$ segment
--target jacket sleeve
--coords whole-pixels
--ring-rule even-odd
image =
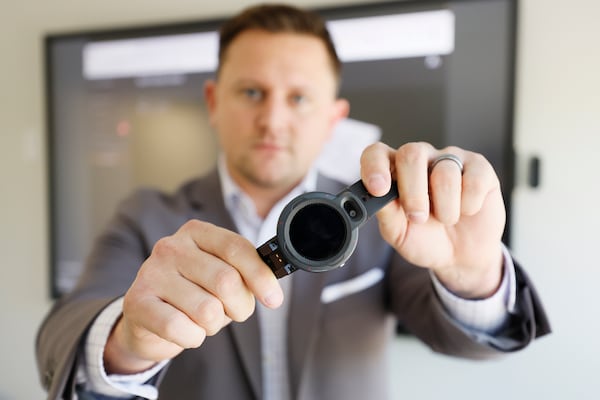
[[[57,302],[42,325],[37,337],[36,346],[36,352],[38,363],[38,368],[43,387],[48,391],[48,399],[68,399],[73,398],[75,383],[75,368],[81,345],[88,329],[95,317],[113,299],[106,299],[83,300],[74,302],[67,300]]]
[[[398,318],[403,329],[415,335],[435,351],[440,353],[472,359],[483,359],[497,356],[524,348],[535,338],[545,335],[551,331],[549,322],[540,299],[531,281],[519,264],[514,260],[516,279],[516,306],[504,325],[492,334],[467,328],[451,317],[444,307],[436,293],[427,270],[410,265],[395,254],[388,273],[388,296],[390,307]]]
[[[122,203],[113,219],[104,233],[98,238],[86,263],[85,269],[75,289],[70,293],[55,303],[39,329],[36,341],[36,353],[39,372],[43,387],[48,391],[48,399],[72,398],[75,382],[76,357],[88,330],[97,315],[116,298],[122,296],[133,281],[141,264],[149,254],[153,238],[148,237],[144,224],[151,223],[151,219],[146,221],[144,213],[151,196],[138,193]]]

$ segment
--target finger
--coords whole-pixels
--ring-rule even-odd
[[[455,225],[459,221],[461,213],[462,177],[462,171],[455,161],[449,160],[443,160],[431,166],[429,179],[430,193],[430,198],[435,218],[443,224],[449,226]]]
[[[151,256],[143,265],[133,286],[132,293],[144,297],[152,296],[160,299],[185,315],[204,330],[207,335],[213,335],[229,322],[225,312],[223,302],[203,287],[201,282],[194,282],[182,274],[180,270],[190,270],[192,265],[197,269],[203,269],[201,256],[214,259],[199,250],[196,246],[190,245],[186,246],[186,241],[175,236],[171,236],[160,240],[156,243]],[[165,254],[177,254],[177,257],[165,260]],[[251,300],[248,308],[252,308],[255,301]]]
[[[477,214],[482,208],[485,200],[489,193],[500,188],[500,184],[497,176],[493,168],[487,159],[481,155],[476,153],[469,153],[466,157],[464,164],[462,179],[462,187],[461,214],[470,216]]]
[[[361,178],[365,186],[370,193],[375,196],[382,196],[388,193],[391,184],[392,176],[391,171],[392,167],[393,149],[382,143],[376,143],[367,147],[363,152],[361,156]]]
[[[379,211],[376,215],[378,222],[380,232],[383,238],[392,246],[397,249],[401,248],[406,236],[408,221],[400,203],[396,201],[393,201],[388,204]]]
[[[148,343],[153,341],[152,338],[144,337],[139,336],[150,336],[147,334],[139,333],[140,329],[149,333],[180,348],[195,348],[200,346],[206,338],[206,331],[200,326],[190,319],[187,315],[171,305],[154,296],[133,297],[129,302],[126,295],[124,306],[124,311],[133,325],[137,327],[139,343],[143,342]],[[142,351],[142,355],[148,358],[161,360],[160,354],[147,354],[153,351],[169,353],[169,348],[164,350],[164,343],[162,346],[147,346]],[[177,353],[176,348],[170,349],[175,355]],[[156,350],[151,349],[155,347]]]
[[[151,269],[152,265],[159,265],[150,272],[159,275],[155,280],[157,282],[170,281],[158,288],[161,296],[168,296],[168,292],[189,289],[185,296],[178,296],[172,300],[174,305],[188,305],[181,310],[186,312],[191,318],[200,323],[194,316],[198,310],[194,307],[201,299],[196,299],[195,295],[207,290],[221,302],[225,313],[233,320],[242,321],[246,319],[253,313],[255,304],[254,297],[244,282],[239,272],[233,267],[217,257],[200,249],[189,235],[177,234],[158,240],[153,249],[152,260],[158,260],[143,267],[145,271]],[[189,288],[180,281],[180,277],[192,282],[194,284]],[[165,265],[173,265],[174,269],[169,269]]]
[[[428,165],[435,150],[430,144],[419,142],[421,143],[409,143],[402,146],[398,149],[395,155],[396,178],[398,183],[399,199],[404,209],[409,220],[415,223],[423,223],[428,219],[430,210],[429,188]]]
[[[198,249],[197,254],[193,263],[186,263],[180,266],[179,270],[182,275],[189,280],[196,283],[221,302],[225,314],[233,320],[239,322],[245,321],[254,311],[255,305],[255,297],[247,286],[239,271],[219,258]]]
[[[268,266],[264,263],[253,245],[241,236],[233,232],[206,222],[194,220],[187,223],[181,228],[186,230],[199,248],[219,258],[236,269],[240,274],[246,285],[258,300],[267,307],[276,308],[280,306],[283,300],[283,292],[275,276]]]
[[[190,318],[194,323],[203,328],[207,336],[211,336],[215,334],[230,321],[225,312],[223,302],[205,289],[197,285],[193,282],[181,276],[178,276],[162,288],[168,289],[157,294],[160,299],[176,308]]]

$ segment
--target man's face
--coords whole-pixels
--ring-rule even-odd
[[[276,34],[255,30],[241,33],[228,47],[220,72],[218,82],[207,82],[205,93],[212,124],[218,133],[221,147],[226,156],[229,172],[239,185],[265,189],[288,189],[298,183],[306,173],[331,135],[334,124],[348,113],[348,104],[343,100],[336,100],[336,80],[324,45],[319,39],[306,35],[283,33]]]

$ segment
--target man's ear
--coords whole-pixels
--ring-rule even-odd
[[[204,84],[204,97],[209,117],[210,124],[214,126],[214,120],[216,111],[217,103],[217,96],[216,91],[217,85],[216,81],[212,80],[206,80]]]
[[[335,126],[340,120],[348,117],[350,110],[350,104],[348,100],[341,98],[337,98],[333,106],[330,121],[330,137],[333,133]]]

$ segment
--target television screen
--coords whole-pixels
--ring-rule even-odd
[[[93,241],[113,213],[118,202],[138,187],[150,185],[170,192],[187,180],[206,172],[214,166],[218,152],[216,139],[210,128],[203,102],[203,82],[213,77],[217,61],[217,31],[222,20],[215,19],[166,25],[47,35],[45,42],[50,185],[51,289],[55,297],[70,290],[77,280]],[[438,147],[457,145],[483,154],[491,161],[501,179],[509,213],[512,184],[512,110],[515,25],[515,5],[513,0],[451,0],[398,2],[317,9],[326,19],[343,64],[341,95],[351,102],[350,118],[338,126],[333,140],[327,147],[319,162],[322,172],[349,181],[358,178],[358,156],[365,145],[379,138],[394,147],[410,141],[427,141]]]

